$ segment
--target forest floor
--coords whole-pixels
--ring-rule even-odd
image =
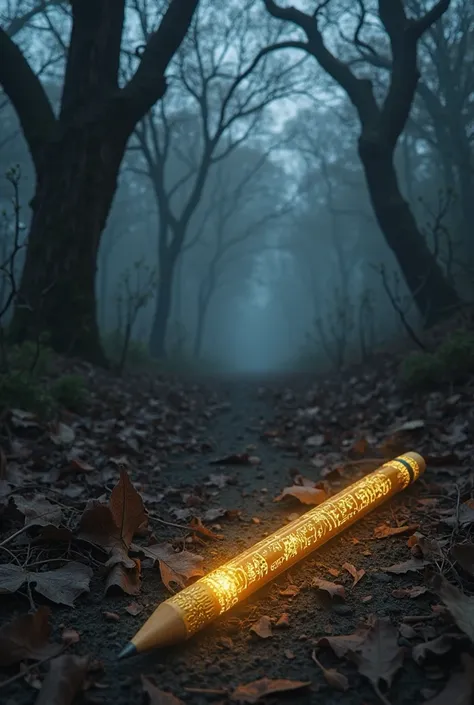
[[[92,396],[83,414],[63,413],[60,423],[46,424],[17,409],[2,418],[0,505],[0,701],[6,705],[62,705],[88,703],[191,705],[238,702],[356,704],[471,703],[474,691],[474,596],[474,547],[469,534],[474,518],[472,494],[473,384],[414,398],[398,389],[395,361],[383,361],[375,368],[318,382],[307,378],[232,380],[193,385],[176,381],[121,381],[82,364],[77,369],[87,377]],[[212,569],[308,509],[295,495],[311,503],[315,488],[334,493],[384,461],[406,450],[416,450],[427,458],[427,472],[417,483],[354,525],[184,644],[119,662],[116,656],[160,601],[170,595],[164,583],[183,585],[192,577]],[[274,501],[285,488],[292,488],[281,501]]]

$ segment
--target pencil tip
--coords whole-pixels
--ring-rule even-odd
[[[118,655],[118,659],[121,660],[127,658],[128,658],[137,654],[137,651],[135,645],[131,642],[129,642],[122,650]]]

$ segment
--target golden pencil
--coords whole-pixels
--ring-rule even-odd
[[[159,605],[138,632],[119,654],[120,659],[155,648],[169,646],[184,641],[235,605],[372,510],[416,480],[426,467],[424,459],[416,452],[409,452],[390,461],[280,529],[217,569],[213,571]]]

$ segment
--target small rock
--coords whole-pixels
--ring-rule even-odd
[[[348,605],[340,604],[341,605],[337,604],[332,606],[332,611],[341,616],[347,616],[353,614],[354,610]]]

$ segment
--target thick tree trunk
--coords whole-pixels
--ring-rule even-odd
[[[116,189],[119,169],[126,145],[126,136],[112,129],[109,123],[92,122],[64,131],[59,140],[49,143],[45,148],[38,176],[36,192],[32,204],[33,213],[25,264],[12,324],[12,336],[18,343],[27,339],[36,339],[40,332],[48,332],[51,346],[57,351],[70,355],[76,355],[98,363],[105,362],[100,342],[96,316],[95,280],[98,247]]]
[[[150,336],[149,347],[150,355],[158,359],[162,359],[166,357],[166,337],[172,302],[172,294],[175,263],[167,259],[160,263],[160,273],[153,322]]]
[[[406,282],[426,325],[432,325],[451,313],[459,306],[460,300],[456,291],[448,282],[430,250],[407,203],[401,194],[393,161],[393,149],[383,143],[377,135],[362,135],[359,140],[359,153],[364,169],[372,205],[379,225],[388,245],[394,253]]]

